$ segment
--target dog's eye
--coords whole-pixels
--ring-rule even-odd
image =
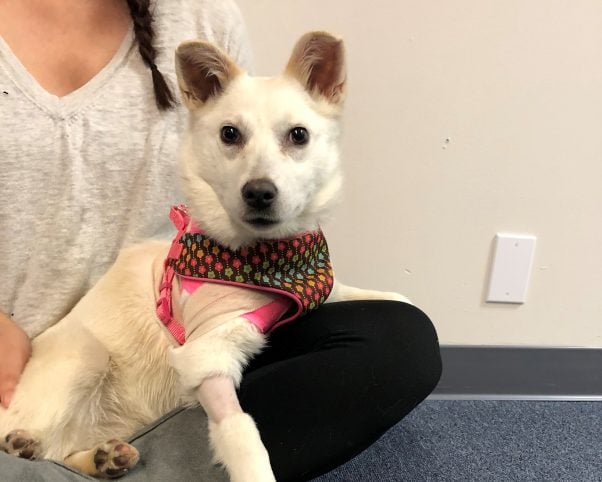
[[[304,145],[308,143],[309,139],[309,134],[307,130],[303,127],[296,127],[292,129],[289,134],[289,137],[292,143],[296,145]]]
[[[225,144],[229,145],[238,144],[241,140],[241,135],[239,130],[235,127],[228,125],[221,128],[221,139]]]

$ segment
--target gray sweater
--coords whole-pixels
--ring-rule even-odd
[[[62,318],[107,269],[123,246],[150,237],[168,237],[173,233],[168,217],[170,205],[182,201],[178,193],[175,161],[186,114],[183,107],[164,113],[157,110],[154,99],[150,71],[142,62],[131,30],[109,64],[80,89],[60,98],[46,92],[26,70],[0,36],[0,311],[10,314],[30,336],[35,336]],[[216,42],[244,67],[249,67],[250,58],[244,25],[239,11],[231,0],[180,0],[156,3],[155,11],[156,44],[160,53],[157,64],[175,89],[173,53],[180,41],[201,38]]]

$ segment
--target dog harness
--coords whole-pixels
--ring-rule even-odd
[[[185,205],[171,207],[170,217],[178,232],[173,241],[164,264],[164,269],[157,301],[157,315],[179,344],[185,344],[186,332],[180,321],[174,319],[172,305],[172,287],[174,276],[178,277],[181,289],[190,295],[205,283],[220,283],[252,289],[269,291],[281,295],[277,300],[242,315],[259,329],[264,334],[318,307],[325,302],[333,287],[333,276],[327,243],[321,230],[304,233],[298,237],[282,240],[260,241],[256,245],[233,250],[223,246],[203,233],[191,219]]]

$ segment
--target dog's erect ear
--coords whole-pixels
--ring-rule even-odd
[[[210,98],[219,95],[226,87],[230,81],[243,71],[223,52],[218,48],[210,43],[203,41],[189,41],[178,45],[175,56],[177,77],[182,97],[188,108],[193,109],[199,107]]]
[[[301,37],[295,46],[286,68],[285,73],[297,79],[312,96],[320,96],[334,104],[341,104],[344,100],[346,79],[345,56],[343,41],[326,32],[310,32]]]

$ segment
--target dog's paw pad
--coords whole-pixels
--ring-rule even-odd
[[[41,449],[39,441],[28,432],[24,430],[14,430],[5,437],[4,444],[4,449],[8,454],[15,455],[21,458],[32,460],[36,459],[39,455]]]
[[[109,478],[116,478],[122,476],[135,466],[139,459],[139,454],[136,448],[129,444],[122,441],[113,439],[97,447],[94,456],[94,463],[96,467],[98,476]]]

